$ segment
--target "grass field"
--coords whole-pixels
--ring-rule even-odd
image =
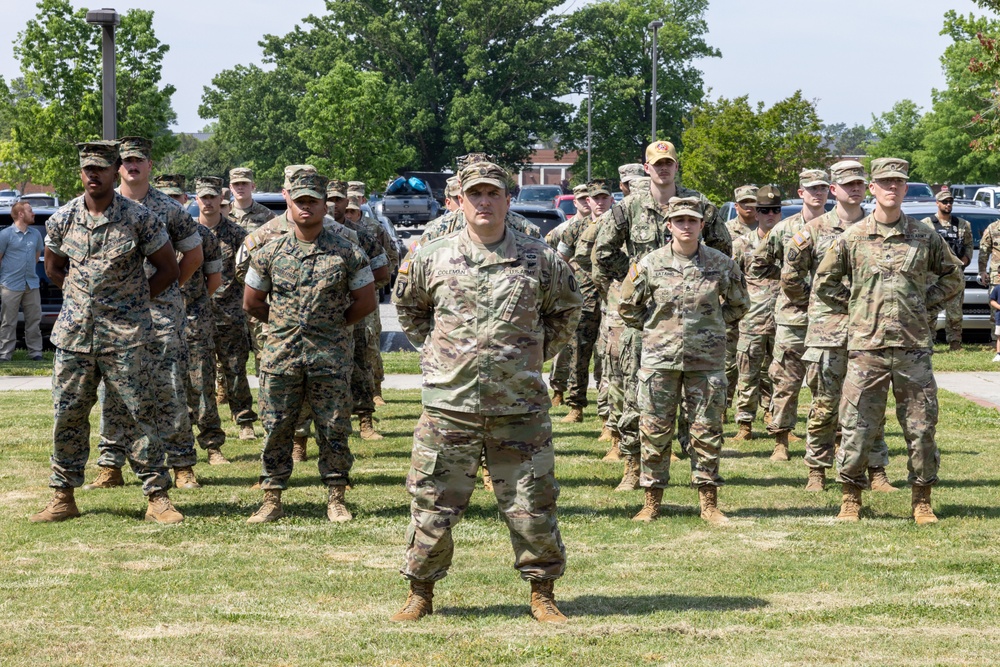
[[[52,405],[48,392],[0,393],[0,665],[573,665],[925,665],[994,664],[1000,651],[1000,452],[997,443],[997,412],[941,392],[942,481],[933,494],[940,524],[918,530],[909,518],[909,491],[866,497],[862,523],[837,526],[838,489],[807,495],[801,443],[793,444],[794,462],[771,463],[768,440],[726,444],[720,505],[734,521],[726,528],[712,528],[698,519],[695,492],[687,486],[686,462],[680,462],[664,498],[668,516],[649,526],[629,521],[641,503],[641,492],[613,493],[621,467],[598,461],[604,451],[592,407],[586,424],[555,424],[561,527],[568,554],[568,571],[555,590],[562,609],[572,619],[564,627],[542,627],[527,615],[528,587],[514,572],[509,542],[492,497],[477,489],[465,520],[455,531],[457,551],[451,575],[438,585],[434,615],[412,626],[389,625],[385,619],[401,605],[407,588],[398,573],[409,510],[403,484],[414,423],[420,411],[419,392],[386,392],[389,405],[378,412],[387,440],[370,444],[351,437],[357,460],[349,504],[356,518],[346,526],[327,523],[314,458],[297,468],[285,497],[288,519],[252,527],[245,523],[262,496],[249,488],[259,471],[259,443],[232,442],[224,448],[234,465],[196,468],[205,488],[170,493],[187,518],[181,526],[162,527],[141,522],[145,503],[133,475],[124,489],[77,493],[82,518],[57,525],[32,525],[26,518],[46,503]],[[890,477],[900,486],[905,475],[904,449],[897,424],[889,419]]]

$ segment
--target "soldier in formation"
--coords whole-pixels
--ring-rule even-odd
[[[971,263],[973,251],[973,237],[970,222],[951,214],[954,201],[953,195],[947,190],[941,190],[936,196],[937,214],[926,217],[920,221],[929,225],[944,238],[950,250],[961,261],[964,269]],[[946,340],[951,351],[962,350],[962,330],[964,289],[944,304]],[[932,333],[936,331],[939,311],[929,311],[929,322]]]

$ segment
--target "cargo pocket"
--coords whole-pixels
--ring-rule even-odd
[[[434,510],[434,494],[425,492],[433,488],[429,480],[433,475],[436,467],[438,452],[418,443],[414,443],[411,455],[411,465],[406,478],[406,489],[414,497],[414,501],[424,510]]]
[[[637,388],[636,404],[641,414],[650,414],[653,410],[651,384],[651,380],[654,374],[652,370],[644,368],[640,368],[636,374]]]
[[[536,515],[552,510],[559,495],[559,488],[554,476],[554,448],[550,446],[534,454],[531,459],[532,473],[532,485],[533,489],[531,514]]]
[[[813,363],[822,361],[823,357],[824,349],[820,348],[807,347],[802,356],[802,360],[805,362],[813,362]]]
[[[865,427],[866,423],[859,408],[860,400],[862,393],[862,388],[851,379],[847,378],[843,381],[841,401],[839,409],[841,422],[843,426],[855,429]],[[849,424],[852,419],[856,422],[853,424]]]

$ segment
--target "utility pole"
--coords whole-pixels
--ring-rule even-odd
[[[592,107],[592,84],[594,77],[593,75],[587,75],[584,77],[587,82],[588,92],[588,117],[587,140],[587,179],[588,183],[592,181],[591,159],[592,143],[592,127],[591,123]]]
[[[656,126],[657,112],[657,80],[658,62],[657,39],[658,29],[664,25],[662,20],[654,20],[648,24],[647,28],[651,30],[653,34],[652,41],[652,73],[651,124],[651,143],[657,140]]]
[[[116,68],[115,45],[115,29],[120,23],[120,15],[112,8],[104,8],[97,10],[91,10],[86,13],[86,21],[91,24],[102,26],[102,73],[103,139],[108,140],[117,140],[116,95]]]

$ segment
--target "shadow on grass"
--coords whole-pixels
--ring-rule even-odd
[[[753,518],[810,518],[815,517],[826,518],[835,516],[840,508],[820,507],[794,507],[780,508],[742,507],[738,509],[728,509],[720,500],[720,508],[730,517]]]
[[[756,478],[736,476],[724,476],[726,485],[737,486],[747,486],[768,487],[775,486],[804,487],[808,473],[807,469],[803,469],[801,477],[784,477],[762,478]]]
[[[630,615],[644,615],[667,611],[685,612],[690,611],[729,611],[754,609],[767,606],[770,602],[760,598],[745,596],[696,596],[663,594],[659,595],[617,596],[585,595],[570,599],[559,599],[558,606],[571,618]],[[450,607],[435,609],[436,615],[464,618],[498,616],[506,618],[522,618],[528,613],[528,605],[497,604],[480,606]]]

